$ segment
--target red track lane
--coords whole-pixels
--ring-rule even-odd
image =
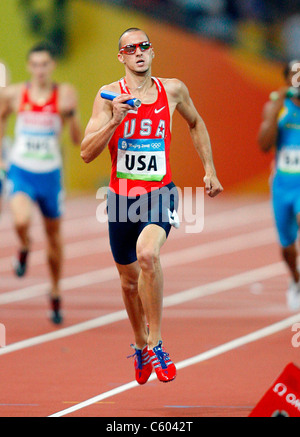
[[[178,231],[173,230],[162,252],[165,286],[164,294],[166,299],[176,293],[202,285],[201,294],[182,303],[166,305],[163,318],[163,337],[166,348],[174,362],[178,363],[287,318],[293,315],[285,306],[285,292],[288,280],[285,270],[281,265],[271,214],[266,199],[221,197],[205,203],[205,229],[200,234],[185,234],[183,225]],[[155,379],[142,386],[138,386],[65,415],[77,417],[246,417],[261,397],[289,362],[300,365],[299,350],[291,345],[292,334],[291,327],[286,327],[278,332],[180,369],[174,382],[165,385]],[[19,417],[27,416],[44,417],[61,411],[126,384],[134,380],[133,358],[125,359],[133,352],[129,345],[134,341],[127,317],[105,325],[8,353],[0,354],[1,370],[0,416]],[[35,251],[43,250],[42,234],[37,217],[34,223],[33,234],[35,238],[28,276],[21,280],[14,277],[5,263],[15,250],[15,242],[8,215],[6,211],[0,224],[0,236],[7,236],[7,245],[0,239],[0,322],[5,325],[7,346],[48,333],[57,333],[67,327],[124,309],[117,274],[101,282],[93,281],[80,287],[67,286],[64,292],[65,321],[62,327],[54,327],[47,319],[48,304],[46,291],[29,299],[30,287],[48,283],[46,264]],[[93,198],[68,200],[64,231],[67,251],[64,270],[64,279],[85,273],[89,274],[111,268],[113,263],[108,247],[104,247],[107,236],[106,225],[92,221],[98,204]],[[232,276],[232,286],[209,295],[205,286]],[[257,268],[274,264],[269,275],[264,280],[257,276]],[[238,274],[253,270],[253,281],[238,282]],[[15,302],[4,304],[1,299],[25,289]],[[78,242],[78,253],[71,252],[74,242]],[[188,249],[191,259],[182,254],[184,249]],[[178,256],[171,259],[166,257],[178,252]],[[99,251],[93,243],[99,239]],[[208,250],[198,255],[206,244]],[[88,225],[80,227],[80,220]],[[266,242],[259,241],[265,234]]]

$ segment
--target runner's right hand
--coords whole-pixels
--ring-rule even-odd
[[[134,109],[130,105],[123,103],[126,101],[130,99],[135,98],[130,94],[121,94],[115,98],[112,102],[113,106],[113,117],[114,121],[118,124],[122,124],[121,123],[126,116],[128,112],[128,111]]]

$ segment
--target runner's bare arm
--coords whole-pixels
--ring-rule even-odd
[[[13,101],[17,92],[16,86],[8,86],[10,87],[0,88],[0,169],[4,169],[5,167],[4,163],[2,159],[2,140],[5,134],[6,128],[7,120],[9,116],[13,111]]]
[[[194,146],[197,152],[200,157],[204,167],[205,173],[204,181],[207,194],[212,198],[224,190],[217,177],[212,154],[212,150],[209,135],[205,124],[195,107],[185,84],[177,79],[173,79],[171,86],[171,94],[176,103],[176,108],[183,118],[187,121]]]
[[[264,107],[262,116],[263,120],[260,126],[257,139],[259,144],[262,151],[267,152],[275,146],[277,138],[278,130],[278,126],[277,122],[279,113],[283,105],[287,87],[284,87],[278,91],[278,99],[275,101],[268,101]]]
[[[84,162],[88,163],[92,161],[101,154],[109,142],[115,130],[123,120],[129,110],[132,109],[129,105],[124,103],[128,98],[132,98],[132,96],[127,94],[123,94],[117,97],[112,102],[101,98],[99,91],[94,101],[92,115],[87,125],[84,138],[81,144],[81,156]],[[113,87],[109,87],[104,89],[117,92],[117,88]]]
[[[82,131],[79,113],[78,106],[78,98],[77,93],[74,87],[69,84],[61,84],[59,90],[59,110],[64,122],[67,122],[69,126],[69,131],[72,142],[77,145],[81,144],[82,136]]]

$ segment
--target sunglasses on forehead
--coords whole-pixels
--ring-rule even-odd
[[[152,45],[149,41],[145,41],[137,44],[131,44],[123,46],[120,50],[120,53],[129,54],[127,55],[135,54],[136,51],[138,47],[139,47],[142,52],[148,50]]]

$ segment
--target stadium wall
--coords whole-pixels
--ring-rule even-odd
[[[262,109],[270,92],[281,84],[281,70],[279,66],[233,48],[227,48],[220,44],[206,40],[173,27],[119,7],[105,5],[90,1],[76,0],[69,3],[68,29],[70,43],[68,55],[59,62],[55,77],[56,81],[70,81],[78,89],[82,124],[85,128],[91,113],[93,102],[99,87],[123,76],[123,66],[117,61],[117,45],[119,36],[126,28],[134,26],[143,28],[151,37],[156,55],[153,65],[152,74],[159,77],[177,77],[187,84],[192,98],[207,126],[211,139],[215,164],[219,178],[227,192],[264,192],[268,190],[268,178],[272,157],[261,153],[256,140]],[[16,82],[28,78],[25,65],[26,52],[38,38],[29,33],[26,27],[24,15],[18,6],[18,0],[0,2],[1,29],[0,48],[0,58],[8,67],[12,81]],[[66,189],[70,193],[89,191],[94,192],[100,186],[107,185],[110,173],[110,157],[107,149],[102,157],[87,165],[82,162],[78,148],[71,145],[66,131],[63,138]],[[172,131],[171,161],[174,182],[179,186],[202,186],[204,173],[201,163],[193,147],[186,123],[175,113]],[[13,119],[8,126],[9,135],[13,135]]]

